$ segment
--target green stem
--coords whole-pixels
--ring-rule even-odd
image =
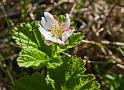
[[[11,81],[12,85],[16,84],[15,83],[13,78],[8,67],[7,66],[1,53],[0,54],[0,67],[8,77]]]
[[[7,66],[7,71],[6,72],[12,83],[12,85],[15,85],[15,82],[11,74],[9,69],[8,68]]]
[[[57,45],[55,45],[55,53],[57,53]]]
[[[53,56],[52,57],[56,56],[57,54],[57,45],[55,43],[55,48],[53,52]]]

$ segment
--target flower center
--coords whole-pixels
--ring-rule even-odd
[[[61,40],[62,34],[62,29],[58,21],[55,21],[55,24],[52,30],[51,31],[54,37],[60,38]]]

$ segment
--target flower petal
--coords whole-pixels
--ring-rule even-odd
[[[66,44],[58,38],[52,36],[52,33],[48,31],[44,30],[42,26],[39,26],[39,30],[44,37],[44,39],[49,41],[61,44]]]
[[[65,41],[63,42],[67,41],[68,37],[71,36],[74,31],[75,30],[69,30],[62,33],[62,41]]]
[[[65,30],[69,28],[70,26],[70,19],[68,14],[66,14],[66,21],[63,27],[64,27]]]
[[[45,12],[44,15],[46,20],[46,24],[50,27],[48,27],[48,30],[50,30],[54,27],[55,23],[55,19],[54,19],[53,15],[47,12]]]
[[[44,30],[44,29],[40,24],[39,26],[39,30],[46,40],[51,40],[49,39],[53,36],[52,35],[49,31]]]
[[[40,17],[43,18],[41,20],[41,24],[45,30],[48,30],[49,27],[44,17]]]

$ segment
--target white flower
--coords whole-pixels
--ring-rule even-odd
[[[44,15],[44,17],[42,17],[41,24],[39,27],[39,30],[44,37],[45,41],[45,43],[49,45],[50,44],[53,42],[56,43],[62,44],[66,44],[67,40],[68,42],[68,37],[71,36],[74,30],[71,30],[70,27],[70,19],[67,13],[66,16],[66,21],[65,22],[61,22],[61,23],[57,21],[58,20],[54,18],[53,15],[49,14],[51,13],[45,12]]]

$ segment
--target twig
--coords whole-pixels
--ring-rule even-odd
[[[105,41],[98,42],[85,40],[83,40],[81,41],[85,43],[94,44],[100,46],[102,46],[102,44],[109,45],[115,45],[120,46],[124,46],[124,43],[122,42],[117,42]]]
[[[105,41],[101,41],[102,44],[108,44],[120,46],[124,46],[124,43],[122,42],[117,42]]]
[[[91,61],[87,59],[86,61],[84,58],[84,62],[92,63],[97,64],[106,64],[106,62],[95,61]],[[67,53],[63,52],[61,53],[69,57],[71,57],[71,55]]]
[[[106,64],[106,62],[102,62],[96,61],[98,62],[94,61],[91,61],[87,59],[88,64],[89,63],[93,63],[102,64]],[[69,57],[71,57],[71,55],[67,53],[63,52],[61,53]],[[85,60],[84,62],[86,62]]]
[[[99,61],[92,61],[88,59],[87,60],[85,56],[84,59],[85,57],[84,62],[88,63],[97,64],[107,64],[107,62]],[[124,62],[122,61],[113,61],[115,62],[111,62],[118,67],[121,65],[124,65]],[[69,57],[71,57],[71,55],[67,53],[63,52],[61,53]],[[124,70],[124,67],[123,68]]]

